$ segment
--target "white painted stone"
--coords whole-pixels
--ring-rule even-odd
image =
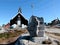
[[[26,28],[27,26],[23,24],[22,23],[22,28]]]
[[[14,24],[12,26],[13,28],[17,28],[15,27],[18,25]]]

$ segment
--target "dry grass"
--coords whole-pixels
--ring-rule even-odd
[[[47,32],[45,33],[52,34],[58,36],[60,36],[60,33],[54,33],[45,31]]]
[[[17,30],[13,31],[8,31],[10,32],[0,34],[0,43],[3,42],[8,42],[6,41],[10,42],[16,40],[16,38],[20,36],[22,34],[28,31],[26,30]],[[15,38],[15,39],[14,40],[14,38]]]

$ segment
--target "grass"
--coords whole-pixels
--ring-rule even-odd
[[[26,29],[25,31],[23,30],[17,30],[13,31],[10,31],[6,33],[1,33],[0,36],[0,40],[5,39],[3,40],[8,39],[14,37],[20,36],[22,34],[26,32]]]
[[[0,36],[0,44],[8,42],[7,43],[7,44],[12,42],[16,41],[19,36],[27,31],[28,30],[17,30],[13,31],[13,30],[5,33],[1,33]]]

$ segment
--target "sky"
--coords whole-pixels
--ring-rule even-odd
[[[48,22],[46,23],[50,22],[58,17],[60,20],[60,0],[0,0],[0,25],[5,24],[7,24],[9,21],[10,23],[10,21],[13,17],[17,15],[19,7],[22,9],[22,15],[23,13],[22,17],[23,15],[28,21],[32,15],[39,17],[43,17],[44,18],[44,22]],[[33,8],[30,6],[33,5]]]

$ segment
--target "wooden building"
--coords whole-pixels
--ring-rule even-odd
[[[22,16],[22,13],[20,7],[17,14],[13,19],[10,20],[10,26],[14,25],[14,24],[22,26],[22,24],[27,25],[28,25],[28,21]]]

